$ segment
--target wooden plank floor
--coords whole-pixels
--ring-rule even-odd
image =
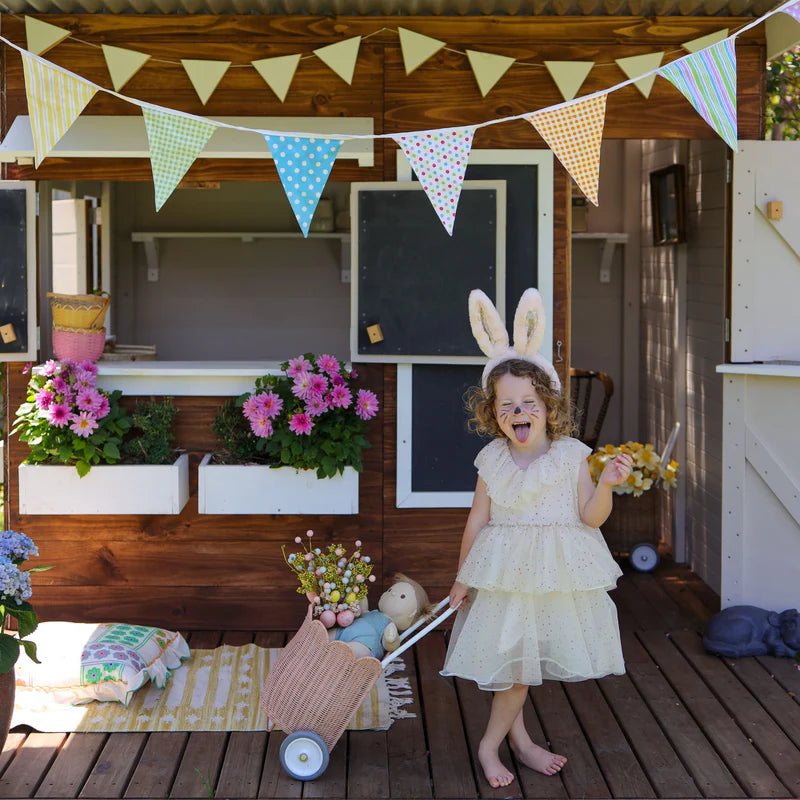
[[[329,769],[317,782],[303,784],[289,779],[277,763],[282,733],[45,734],[21,729],[12,732],[0,758],[0,798],[370,798],[742,798],[797,798],[800,794],[800,673],[789,658],[718,659],[703,652],[699,635],[719,600],[692,572],[667,562],[650,574],[627,573],[612,596],[619,610],[628,674],[574,684],[548,683],[531,691],[523,713],[534,736],[570,758],[561,775],[547,778],[515,763],[507,748],[502,753],[518,779],[508,788],[491,790],[476,768],[476,752],[492,698],[467,681],[444,679],[438,675],[445,651],[445,634],[436,632],[423,639],[405,659],[413,688],[415,718],[397,720],[388,732],[364,731],[346,733],[333,751]],[[254,641],[263,646],[279,646],[285,639],[283,634],[193,632],[188,639],[195,648]]]

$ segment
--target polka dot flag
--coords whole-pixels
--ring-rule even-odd
[[[329,175],[342,144],[342,140],[281,135],[277,134],[264,134],[286,194],[299,224],[304,237],[308,235],[310,224]]]
[[[446,230],[452,236],[457,207],[474,134],[474,128],[456,128],[452,129],[442,129],[425,133],[393,136],[393,138],[403,150],[421,184]]]
[[[602,94],[576,103],[534,113],[524,118],[532,124],[576,182],[583,193],[594,205],[598,205],[599,167],[607,94]]]
[[[783,12],[788,14],[795,18],[800,23],[800,0],[799,1],[789,6],[782,9]]]

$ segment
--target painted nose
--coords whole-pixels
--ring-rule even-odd
[[[514,414],[518,414],[517,415],[521,413],[521,409],[518,405],[514,410]]]

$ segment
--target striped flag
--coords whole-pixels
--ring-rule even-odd
[[[73,124],[97,91],[96,87],[71,73],[58,69],[27,52],[22,52],[26,92],[35,152],[35,167],[37,168]]]
[[[736,153],[737,147],[736,74],[735,43],[733,39],[726,39],[700,51],[681,58],[661,68],[660,74],[675,85],[703,118]]]

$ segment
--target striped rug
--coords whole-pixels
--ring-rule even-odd
[[[16,687],[15,711],[11,726],[26,725],[43,732],[261,731],[267,729],[267,721],[259,706],[259,693],[270,667],[280,653],[280,648],[263,648],[253,644],[241,646],[223,646],[210,650],[197,649],[183,666],[175,671],[163,691],[149,683],[139,690],[127,708],[116,702],[94,702],[80,706],[59,705],[45,691],[21,686]],[[387,730],[395,719],[411,715],[401,707],[413,701],[408,678],[392,674],[405,669],[401,661],[389,665],[358,709],[348,728],[356,730]]]

